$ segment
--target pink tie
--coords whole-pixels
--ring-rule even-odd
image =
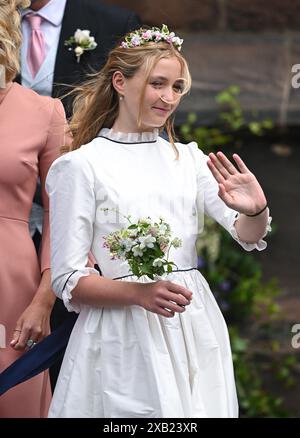
[[[42,17],[30,13],[25,16],[29,23],[31,27],[31,37],[28,45],[27,60],[33,78],[35,77],[41,65],[45,58],[45,42],[43,33],[40,26],[43,19]]]

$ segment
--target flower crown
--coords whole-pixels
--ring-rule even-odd
[[[173,44],[180,52],[183,40],[176,36],[174,32],[170,32],[167,26],[163,24],[161,29],[154,27],[150,29],[141,28],[137,30],[132,32],[124,38],[126,39],[121,43],[120,47],[125,48],[132,48],[143,45],[149,42],[159,42],[163,41]]]

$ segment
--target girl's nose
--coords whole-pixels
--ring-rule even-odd
[[[172,88],[167,88],[169,89],[164,89],[160,96],[160,99],[165,103],[169,104],[176,103],[178,99],[178,97]]]

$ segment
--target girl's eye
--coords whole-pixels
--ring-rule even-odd
[[[181,85],[174,85],[173,88],[177,93],[181,94],[183,91],[183,86]]]
[[[163,84],[160,82],[155,82],[157,81],[151,83],[151,85],[153,85],[155,87],[161,87]]]

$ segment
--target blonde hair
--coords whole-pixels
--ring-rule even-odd
[[[6,83],[12,81],[20,70],[20,62],[19,60],[20,56],[19,52],[22,39],[20,22],[21,22],[20,12],[16,8],[24,8],[30,5],[30,0],[0,0],[0,66],[1,64],[5,67]]]
[[[70,121],[70,128],[73,138],[73,142],[71,147],[63,147],[62,152],[78,149],[82,145],[87,143],[94,139],[102,128],[111,128],[113,125],[119,113],[119,99],[117,91],[113,87],[112,80],[113,74],[117,71],[121,71],[125,78],[132,78],[141,66],[145,66],[145,82],[141,94],[138,123],[140,123],[141,115],[141,108],[147,83],[154,67],[160,59],[175,57],[180,61],[182,71],[181,75],[184,80],[184,88],[181,95],[185,94],[190,90],[191,84],[191,79],[187,63],[185,59],[173,45],[165,42],[158,43],[149,43],[142,46],[131,48],[122,48],[118,46],[111,51],[107,61],[103,68],[98,72],[91,75],[91,79],[80,86],[76,87],[70,94],[76,93],[73,105],[73,115]],[[165,128],[175,152],[177,159],[179,154],[174,142],[174,136],[173,119],[171,115],[161,129]]]

